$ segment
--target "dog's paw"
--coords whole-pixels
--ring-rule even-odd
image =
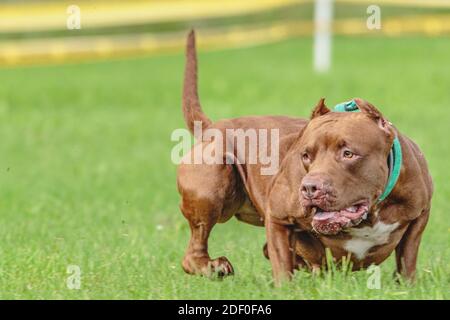
[[[223,256],[221,257],[220,257],[210,261],[210,264],[211,274],[215,274],[219,277],[223,277],[228,275],[232,275],[234,274],[234,270],[231,264],[227,258]]]
[[[200,257],[186,256],[183,261],[182,266],[185,272],[189,274],[195,274],[204,276],[209,277],[213,277],[215,276],[221,278],[225,276],[234,274],[234,270],[231,264],[227,258],[223,256],[212,260],[207,257]]]

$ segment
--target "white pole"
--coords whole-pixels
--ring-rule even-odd
[[[329,70],[331,62],[331,40],[333,8],[333,0],[315,0],[315,11],[314,15],[315,23],[314,48],[314,68],[316,72],[325,72]]]

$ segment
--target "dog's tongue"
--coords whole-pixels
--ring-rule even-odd
[[[360,217],[362,213],[362,210],[356,206],[354,206],[338,211],[334,211],[326,212],[324,211],[318,212],[314,215],[313,219],[317,221],[323,221],[333,219],[337,219],[346,218],[351,220],[356,219]]]
[[[337,212],[318,212],[314,215],[313,219],[318,221],[322,221],[330,219],[334,217],[336,213]]]
[[[356,221],[361,218],[363,214],[367,211],[367,206],[363,205],[355,205],[339,211],[332,211],[328,212],[322,211],[318,211],[314,214],[312,224],[315,230],[321,233],[331,235],[336,234],[346,226],[350,225],[352,221]]]
[[[319,212],[315,214],[313,218],[313,222],[316,224],[320,224],[322,225],[331,223],[344,225],[348,223],[351,219],[345,215],[340,211],[338,212]]]

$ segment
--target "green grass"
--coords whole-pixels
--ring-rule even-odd
[[[209,299],[213,298],[318,299],[449,299],[450,183],[449,164],[450,82],[450,38],[336,38],[333,70],[326,76],[315,75],[311,70],[311,39],[298,39],[260,47],[200,54],[201,96],[205,111],[213,119],[251,114],[284,114],[306,117],[320,97],[325,96],[331,105],[356,96],[363,97],[377,105],[396,126],[420,145],[428,160],[435,184],[432,214],[421,245],[417,282],[414,286],[393,282],[394,261],[391,256],[382,266],[382,286],[380,290],[369,290],[366,285],[368,275],[365,271],[350,273],[338,271],[315,277],[305,272],[298,273],[293,282],[280,289],[272,287],[270,263],[261,255],[265,237],[264,230],[233,220],[214,229],[210,241],[211,256],[226,255],[235,267],[236,275],[220,281],[186,275],[179,267],[189,236],[188,225],[178,208],[179,199],[175,181],[176,166],[170,162],[171,130],[184,126],[180,104],[183,55],[178,55],[77,65],[47,66],[0,70],[0,236],[0,298],[68,298]],[[82,273],[82,286],[79,291],[66,288],[67,265],[80,265]]]

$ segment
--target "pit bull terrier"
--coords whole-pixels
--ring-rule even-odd
[[[414,277],[419,243],[428,219],[433,188],[425,159],[416,144],[402,134],[371,104],[361,99],[353,99],[350,112],[330,112],[322,98],[313,111],[310,120],[280,116],[243,117],[212,122],[201,109],[197,89],[197,60],[195,46],[195,35],[193,31],[188,35],[183,96],[183,113],[188,128],[194,133],[196,124],[203,130],[212,129],[224,134],[214,139],[197,136],[197,142],[178,167],[177,186],[182,198],[180,208],[190,225],[191,237],[182,264],[183,269],[190,274],[210,275],[215,273],[221,276],[233,273],[233,267],[226,257],[210,258],[208,251],[208,239],[214,224],[228,221],[234,216],[241,221],[266,228],[267,244],[264,248],[264,255],[271,260],[275,282],[279,284],[284,279],[289,279],[296,268],[320,269],[325,264],[325,248],[329,248],[337,263],[345,257],[351,260],[354,270],[383,262],[395,249],[398,272],[410,279]],[[239,155],[238,147],[226,148],[230,142],[226,131],[236,129],[247,130],[252,128],[270,130],[275,129],[279,131],[278,148],[269,145],[269,152],[277,152],[280,160],[279,170],[273,175],[261,175],[263,163],[249,163],[249,152]],[[215,153],[223,151],[223,163],[194,162],[195,153],[206,151],[215,143]],[[217,140],[220,140],[223,150],[217,150]]]
[[[295,267],[296,259],[292,257],[292,251],[302,257],[309,267],[318,268],[325,263],[325,248],[329,248],[334,258],[340,262],[344,256],[350,259],[354,270],[381,263],[395,250],[396,254],[397,272],[409,279],[414,279],[419,244],[429,216],[433,185],[424,156],[414,142],[402,134],[371,104],[357,97],[353,102],[354,112],[330,112],[322,99],[312,113],[311,119],[285,157],[268,193],[269,204],[266,213],[266,223],[268,250],[275,280],[279,282],[284,278],[289,278]],[[287,194],[297,194],[298,198],[281,201]]]

